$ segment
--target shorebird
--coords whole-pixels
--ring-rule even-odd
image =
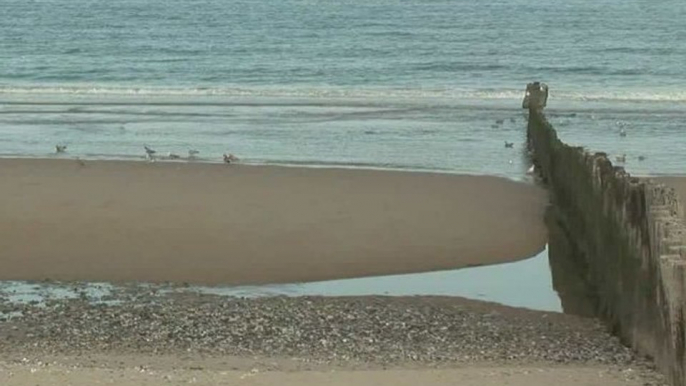
[[[191,159],[195,158],[196,155],[199,154],[199,151],[194,149],[189,149],[188,151],[188,155],[189,159]]]
[[[168,154],[168,158],[171,159],[178,159],[182,158],[178,155],[170,152]]]
[[[57,144],[59,145],[55,145],[56,153],[62,153],[66,151],[67,147],[67,145],[61,145]]]
[[[626,161],[626,154],[622,154],[624,155],[618,156],[616,158],[616,162],[621,163],[627,162]]]
[[[154,160],[154,154],[157,152],[146,145],[144,145],[144,147],[146,154],[146,158],[151,161]]]
[[[239,160],[237,157],[232,154],[225,154],[227,153],[223,154],[223,159],[225,163],[229,164],[235,162]]]
[[[511,142],[505,141],[505,148],[513,148],[514,144],[515,143]]]

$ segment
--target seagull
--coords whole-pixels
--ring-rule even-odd
[[[178,159],[182,158],[178,155],[170,152],[168,154],[168,158],[171,159]]]
[[[223,159],[225,163],[229,164],[235,162],[239,160],[237,157],[232,154],[225,154],[227,153],[223,154]]]
[[[146,158],[151,161],[154,160],[154,154],[157,152],[147,146],[144,146],[144,147],[146,154]]]
[[[62,153],[66,151],[67,147],[67,145],[55,145],[56,153]]]
[[[622,154],[624,155],[618,156],[616,158],[616,162],[621,163],[627,162],[626,161],[626,154]]]
[[[511,142],[505,141],[505,148],[513,148],[514,144],[515,143]]]
[[[194,149],[189,149],[188,152],[189,159],[195,158],[196,155],[199,154],[199,151]]]

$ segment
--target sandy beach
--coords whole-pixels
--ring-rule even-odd
[[[535,186],[495,177],[361,170],[298,168],[188,163],[87,161],[84,166],[73,160],[5,159],[0,160],[0,228],[2,249],[0,279],[175,282],[236,284],[304,281],[426,271],[505,262],[529,257],[543,249],[547,238],[542,218],[547,199],[545,191]]]
[[[223,370],[150,368],[132,367],[73,367],[57,365],[45,365],[5,364],[0,362],[0,382],[7,386],[61,385],[80,386],[90,386],[96,384],[115,384],[121,386],[160,386],[193,384],[201,386],[232,385],[257,386],[261,385],[288,386],[329,385],[333,386],[366,385],[412,386],[417,385],[438,386],[449,385],[472,386],[499,386],[505,384],[513,386],[547,385],[572,386],[580,385],[595,386],[644,386],[650,384],[631,370],[593,366],[475,366],[458,369],[440,369],[340,371],[260,371],[258,367],[244,370]]]

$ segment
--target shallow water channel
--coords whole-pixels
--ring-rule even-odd
[[[322,281],[317,282],[247,286],[214,286],[164,287],[162,291],[187,291],[224,296],[247,297],[276,296],[359,296],[370,295],[403,296],[425,295],[456,296],[538,310],[562,312],[561,300],[553,288],[547,248],[532,258],[510,263],[434,272]],[[63,283],[35,283],[19,281],[2,281],[0,285],[0,298],[12,303],[28,303],[40,305],[46,300],[85,297],[95,303],[106,303],[112,300],[107,300],[114,287],[106,283],[91,283],[74,286]]]

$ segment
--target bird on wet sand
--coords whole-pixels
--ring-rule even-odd
[[[154,155],[157,152],[146,145],[144,145],[144,147],[146,154],[146,158],[151,161],[155,160],[154,159]]]
[[[230,154],[225,153],[224,155],[223,153],[223,159],[225,163],[230,164],[235,162],[239,160],[237,157],[232,154],[228,153]]]

